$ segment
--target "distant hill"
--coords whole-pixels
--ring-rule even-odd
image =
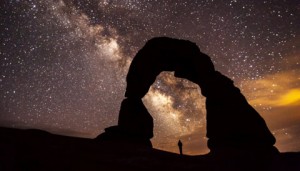
[[[234,170],[272,170],[279,171],[293,170],[297,171],[300,170],[300,153],[283,153],[266,160],[259,159],[254,156],[234,156],[229,154],[220,156],[205,155],[197,156],[181,156],[177,154],[154,149],[129,142],[123,141],[100,141],[98,138],[92,139],[79,138],[56,135],[40,130],[26,130],[7,128],[0,128],[0,171],[9,171],[13,170],[20,171],[26,170],[31,171],[63,171],[70,170],[74,171],[78,170],[91,171],[95,170],[99,171],[103,170],[107,171],[114,170],[130,171],[135,170],[161,170],[176,171],[197,170],[201,171]]]

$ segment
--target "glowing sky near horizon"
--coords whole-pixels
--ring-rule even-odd
[[[197,43],[201,50],[211,57],[217,69],[235,81],[235,85],[239,87],[252,105],[257,109],[264,118],[277,139],[277,147],[282,151],[300,151],[300,21],[300,0],[271,0],[257,1],[235,0],[222,1],[208,0],[168,0],[164,1],[152,0],[45,0],[5,0],[0,2],[0,66],[0,126],[20,128],[37,128],[59,134],[84,137],[96,137],[105,128],[116,124],[120,105],[123,98],[126,85],[125,78],[132,58],[148,39],[159,36],[166,36],[190,40]],[[161,74],[143,100],[155,122],[155,136],[152,140],[154,147],[169,151],[177,152],[177,142],[180,138],[184,145],[184,154],[199,154],[207,152],[205,133],[205,99],[200,94],[200,89],[195,85],[185,80],[173,78],[172,73],[165,72]]]

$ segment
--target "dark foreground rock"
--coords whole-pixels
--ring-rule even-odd
[[[9,171],[13,170],[20,171],[26,170],[33,171],[62,171],[70,170],[74,171],[79,170],[91,171],[96,170],[98,171],[103,170],[107,171],[112,170],[172,170],[200,170],[202,171],[211,170],[215,171],[220,170],[253,170],[296,171],[300,170],[300,153],[282,153],[266,158],[263,157],[241,152],[240,153],[227,151],[221,155],[215,156],[210,154],[197,156],[189,156],[176,154],[155,149],[136,144],[129,141],[116,139],[112,140],[102,141],[96,138],[92,139],[79,138],[56,135],[40,130],[25,130],[6,128],[0,128],[0,171]]]

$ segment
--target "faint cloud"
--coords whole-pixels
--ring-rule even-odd
[[[264,107],[270,107],[291,106],[300,105],[300,82],[297,78],[297,72],[293,71],[287,71],[285,72],[268,75],[261,79],[255,80],[247,80],[241,83],[241,87],[249,101],[249,103],[255,106]]]

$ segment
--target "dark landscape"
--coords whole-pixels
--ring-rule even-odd
[[[40,130],[26,130],[7,128],[0,128],[0,170],[5,171],[18,170],[16,171],[30,170],[35,171],[82,170],[90,171],[95,170],[185,170],[200,170],[204,171],[213,170],[265,170],[284,171],[288,170],[295,171],[300,170],[300,153],[280,153],[279,155],[273,156],[272,160],[260,160],[246,156],[233,156],[230,154],[225,154],[221,156],[202,155],[196,156],[181,155],[138,145],[134,143],[126,141],[103,141],[96,139],[91,139],[79,138],[56,135]]]

